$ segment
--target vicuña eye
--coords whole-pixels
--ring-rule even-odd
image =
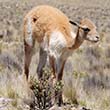
[[[35,23],[37,19],[35,18],[33,18],[33,20]]]
[[[91,30],[88,28],[84,28],[85,33],[86,32],[89,32]]]

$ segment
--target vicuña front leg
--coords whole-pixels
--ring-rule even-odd
[[[56,89],[55,93],[56,101],[60,107],[61,105],[62,103],[63,105],[62,91],[63,88],[61,87],[63,86],[62,83],[63,71],[65,63],[65,60],[61,59],[57,62],[56,69],[57,69],[56,82]]]
[[[55,67],[55,58],[53,56],[49,56],[49,61],[51,69],[52,67],[53,76],[52,74],[52,79],[55,79],[56,78]]]

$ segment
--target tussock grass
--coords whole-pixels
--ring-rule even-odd
[[[27,104],[28,107],[29,102],[31,102],[32,99],[33,101],[32,97],[31,90],[30,92],[29,86],[26,80],[25,81],[25,77],[21,75],[21,76],[16,75],[19,74],[15,72],[11,74],[8,74],[8,69],[7,69],[4,74],[0,74],[0,97],[12,99],[12,102],[7,105],[7,109],[5,110],[8,110],[8,108],[11,109],[14,108],[12,109],[16,110],[14,109],[19,110],[20,107],[22,109],[20,110],[24,110],[23,105],[22,107],[23,103],[25,105],[24,108]],[[24,103],[27,102],[28,102],[28,103]],[[7,74],[6,72],[7,70]],[[11,108],[10,107],[11,105]]]
[[[98,85],[97,84],[89,85],[91,83],[85,82],[89,84],[88,85],[85,89],[84,84],[84,82],[86,78],[91,77],[88,74],[84,73],[77,72],[73,72],[73,74],[69,74],[71,78],[70,80],[69,77],[66,76],[66,79],[64,76],[64,98],[67,102],[68,101],[72,103],[75,103],[76,99],[77,101],[78,102],[80,106],[85,106],[83,107],[89,108],[95,110],[109,110],[110,106],[110,100],[109,102],[110,94],[110,89],[106,88],[104,84],[103,87],[101,87]],[[90,82],[93,83],[95,82]]]

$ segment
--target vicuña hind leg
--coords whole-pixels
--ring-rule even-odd
[[[43,50],[45,49],[41,48],[40,47],[39,59],[39,63],[37,69],[38,78],[41,78],[43,73],[43,69],[46,64],[47,58],[47,52]]]
[[[25,65],[24,70],[26,77],[27,81],[28,80],[29,74],[29,67],[30,65],[33,52],[31,51],[33,51],[33,47],[31,47],[27,44],[25,43],[27,42],[24,42],[24,46],[25,56],[25,63],[24,67]]]

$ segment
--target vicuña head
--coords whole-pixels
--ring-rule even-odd
[[[95,25],[90,19],[85,18],[81,20],[80,23],[81,24],[76,23],[72,21],[70,21],[71,24],[76,25],[79,29],[79,35],[82,36],[83,41],[84,40],[87,40],[93,42],[94,43],[98,42],[100,37],[99,34],[96,29],[97,29]]]

